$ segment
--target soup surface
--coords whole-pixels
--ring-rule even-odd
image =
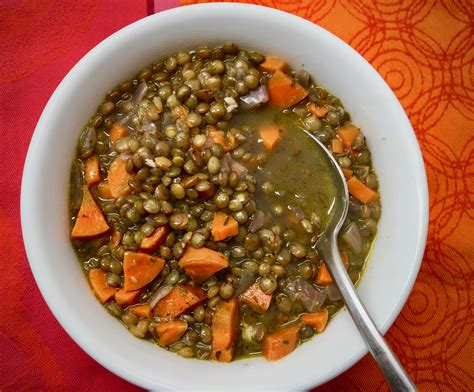
[[[351,279],[356,283],[360,277],[371,247],[381,212],[377,180],[364,137],[338,99],[317,84],[306,71],[293,69],[282,59],[242,49],[231,42],[217,47],[201,47],[189,52],[181,52],[145,67],[133,78],[120,84],[109,93],[81,134],[71,170],[70,199],[71,241],[96,297],[135,337],[149,340],[184,357],[228,361],[244,357],[262,355],[269,360],[276,360],[290,353],[302,342],[323,331],[329,319],[343,305],[340,296],[315,246],[331,216],[331,207],[336,196],[334,180],[319,148],[304,131],[312,132],[332,150],[347,179],[350,196],[349,213],[339,239],[339,248]]]

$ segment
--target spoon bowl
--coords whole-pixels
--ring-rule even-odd
[[[339,253],[337,238],[340,230],[347,216],[349,201],[349,193],[345,177],[339,165],[332,154],[320,140],[308,131],[304,131],[321,149],[334,176],[335,192],[336,196],[331,211],[331,217],[325,229],[316,246],[341,294],[343,300],[371,353],[378,364],[384,376],[392,391],[417,391],[416,387],[379,331],[359,298],[352,282],[345,268]]]

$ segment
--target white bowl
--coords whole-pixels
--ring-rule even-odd
[[[428,200],[427,183],[421,155],[413,130],[399,102],[379,74],[358,54],[342,41],[316,25],[295,16],[268,8],[247,5],[209,4],[178,8],[145,18],[117,32],[89,52],[67,75],[53,94],[42,114],[31,141],[24,169],[21,196],[21,218],[24,242],[30,265],[38,285],[49,307],[68,334],[95,360],[124,379],[148,389],[186,389],[203,390],[250,389],[293,390],[314,387],[336,376],[357,362],[368,351],[346,311],[341,312],[329,325],[326,331],[281,360],[271,363],[261,359],[242,360],[227,364],[185,359],[131,336],[127,330],[108,314],[93,296],[69,241],[67,193],[70,165],[81,129],[108,91],[119,82],[132,76],[141,67],[161,57],[200,45],[234,41],[243,47],[282,57],[295,67],[303,65],[326,88],[340,98],[366,136],[379,177],[383,211],[378,234],[369,265],[357,290],[381,332],[386,332],[401,310],[416,278],[425,246],[428,218]]]

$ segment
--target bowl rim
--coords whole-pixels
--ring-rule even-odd
[[[46,281],[41,272],[41,261],[38,261],[31,244],[31,240],[34,235],[28,228],[29,215],[28,188],[34,188],[32,174],[37,149],[41,139],[40,130],[45,127],[50,113],[54,113],[54,106],[74,73],[83,67],[106,46],[116,41],[126,37],[128,33],[148,24],[157,23],[163,18],[175,17],[195,11],[211,11],[216,12],[220,10],[228,12],[266,12],[268,17],[285,18],[289,21],[317,30],[321,33],[328,34],[337,45],[344,46],[346,51],[352,52],[352,56],[363,62],[372,72],[373,78],[378,79],[378,83],[383,85],[391,97],[390,105],[396,110],[405,124],[409,141],[415,149],[418,163],[413,169],[417,180],[420,210],[420,225],[417,235],[418,240],[416,246],[414,262],[409,273],[409,277],[396,305],[391,311],[383,324],[378,326],[383,335],[393,323],[401,311],[412,289],[420,268],[427,237],[429,216],[429,208],[428,185],[422,155],[415,134],[404,110],[393,92],[385,81],[378,73],[358,52],[332,33],[309,21],[293,14],[263,6],[249,4],[227,3],[212,3],[183,6],[145,17],[124,27],[103,40],[82,57],[66,75],[50,97],[39,119],[30,142],[26,158],[22,177],[20,203],[20,212],[23,240],[29,264],[38,287],[49,308],[62,327],[68,334],[86,353],[103,366],[118,376],[136,385],[148,388],[155,388],[156,384],[151,384],[146,380],[108,360],[106,355],[97,352],[92,342],[85,339],[68,320],[62,308],[57,305],[53,294],[47,286]],[[319,377],[322,384],[340,374],[356,363],[367,353],[368,349],[364,346],[359,348],[356,354],[343,362],[323,377]],[[314,386],[313,382],[309,381],[299,384],[306,388]]]

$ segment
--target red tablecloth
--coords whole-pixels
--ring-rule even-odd
[[[373,64],[392,87],[404,106],[415,128],[425,159],[430,184],[431,219],[426,255],[414,289],[400,316],[386,336],[421,390],[474,391],[473,287],[474,189],[474,7],[471,0],[378,1],[360,0],[255,0],[250,2],[271,6],[295,13],[325,27],[353,46]],[[118,29],[151,13],[178,5],[178,0],[65,1],[45,0],[36,2],[7,0],[0,8],[0,123],[1,139],[0,168],[0,292],[3,299],[0,314],[0,390],[5,391],[48,390],[73,390],[128,391],[136,388],[104,369],[84,353],[65,333],[49,311],[36,286],[29,268],[22,243],[19,215],[19,199],[22,168],[30,138],[44,105],[60,81],[74,64],[92,47]],[[373,360],[368,355],[352,368],[318,390],[388,390]],[[197,1],[183,0],[186,4]]]

